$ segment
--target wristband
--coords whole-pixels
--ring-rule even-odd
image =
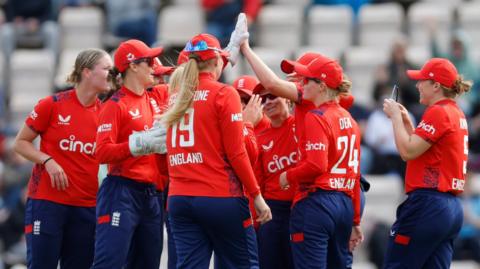
[[[42,165],[44,165],[50,160],[54,158],[52,157],[51,157],[47,158],[47,159],[43,161]]]

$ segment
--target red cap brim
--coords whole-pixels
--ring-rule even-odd
[[[422,74],[420,70],[407,70],[407,75],[410,79],[415,80],[422,80],[429,79]]]
[[[163,52],[163,47],[158,47],[154,48],[151,48],[147,56],[148,57],[155,57],[160,56]]]
[[[294,71],[294,67],[296,64],[296,62],[294,61],[288,60],[284,59],[286,60],[282,60],[281,64],[281,68],[282,72],[287,73],[285,74],[290,74]]]
[[[252,96],[252,92],[245,89],[235,89],[239,92],[241,92],[247,94],[248,96]]]
[[[268,91],[264,88],[262,84],[258,83],[254,88],[253,90],[253,94],[259,94],[259,95],[268,93]]]
[[[308,77],[312,78],[314,77],[311,73],[307,66],[299,64],[295,64],[297,65],[294,65],[294,69],[297,74],[304,77]]]
[[[163,75],[169,75],[173,72],[175,68],[170,66],[160,66],[155,69],[153,75],[158,75],[156,76]]]

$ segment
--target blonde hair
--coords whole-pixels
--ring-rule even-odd
[[[74,68],[67,78],[66,82],[74,85],[79,84],[82,80],[82,72],[85,68],[89,69],[93,69],[100,59],[105,56],[110,56],[106,51],[99,49],[91,48],[93,49],[87,49],[80,52],[77,56],[75,61]]]
[[[174,72],[171,74],[169,82],[169,95],[171,95],[177,92],[179,89],[181,85],[182,80],[181,79],[185,68],[185,64],[182,64],[175,68]]]
[[[328,99],[332,100],[337,98],[338,96],[342,95],[346,96],[351,94],[350,90],[352,85],[352,83],[346,75],[343,75],[343,79],[339,86],[335,89],[333,89],[327,88],[327,95]]]
[[[179,85],[179,90],[174,104],[162,117],[164,124],[169,127],[178,122],[185,114],[187,110],[191,107],[193,100],[194,95],[199,83],[199,79],[198,79],[200,71],[207,69],[209,66],[214,65],[218,60],[218,56],[214,58],[202,61],[198,55],[192,52],[189,56],[189,61],[185,65],[184,69],[181,75],[181,79]],[[173,91],[175,89],[172,87]]]
[[[443,95],[448,98],[454,98],[462,94],[467,92],[472,88],[473,84],[473,82],[469,80],[464,80],[463,76],[459,75],[458,77],[451,88],[448,88],[440,84],[443,92]]]

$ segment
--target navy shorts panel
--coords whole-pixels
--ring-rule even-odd
[[[463,212],[459,199],[450,194],[435,192],[437,191],[417,190],[410,194],[406,200],[397,208],[397,219],[392,226],[386,255],[384,268],[407,268],[411,269],[420,268],[449,268],[451,262],[453,251],[453,241],[457,236],[463,221]]]

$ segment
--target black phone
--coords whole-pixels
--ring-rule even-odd
[[[394,101],[398,102],[399,96],[399,89],[397,85],[395,84],[393,87],[391,97],[391,99],[396,100]]]

